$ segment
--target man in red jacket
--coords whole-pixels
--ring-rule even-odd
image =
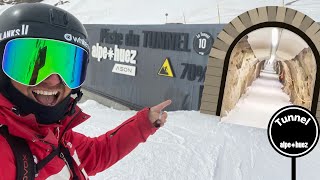
[[[113,130],[95,138],[89,138],[82,134],[73,131],[72,129],[90,117],[84,113],[76,105],[82,95],[80,88],[85,79],[86,69],[88,63],[89,49],[86,30],[80,22],[74,16],[63,10],[53,6],[39,3],[34,4],[22,4],[11,7],[0,15],[0,52],[2,59],[2,68],[0,72],[1,85],[0,90],[0,128],[6,128],[10,135],[25,139],[34,159],[35,165],[35,179],[85,179],[109,167],[125,156],[136,147],[139,143],[143,142],[161,126],[166,122],[167,113],[160,114],[164,108],[170,104],[170,99],[151,108],[145,108]],[[17,169],[16,158],[6,138],[0,135],[0,179],[6,180],[17,179]],[[26,161],[23,168],[27,168],[30,164]],[[23,179],[27,179],[26,174],[19,175]],[[71,98],[71,94],[77,94],[76,99]]]

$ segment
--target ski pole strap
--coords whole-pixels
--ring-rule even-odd
[[[61,154],[62,152],[64,156],[66,161],[67,161],[67,165],[68,164],[70,169],[72,172],[72,180],[79,180],[79,178],[76,174],[73,162],[73,159],[71,155],[69,150],[65,147],[62,144],[61,146]]]
[[[31,151],[26,141],[22,138],[10,135],[6,126],[1,126],[0,129],[0,133],[7,141],[11,148],[15,158],[16,172],[16,180],[24,180],[22,179],[34,180],[35,178],[35,165]]]
[[[59,154],[60,150],[59,146],[53,150],[50,154],[41,160],[36,164],[36,174],[38,174],[41,169],[48,163],[56,156]]]
[[[56,156],[60,157],[61,159],[61,153],[62,153],[66,161],[66,162],[72,173],[73,180],[77,180],[79,179],[75,172],[75,169],[73,165],[73,159],[70,154],[69,150],[61,144],[59,144],[59,146],[53,150],[50,154],[36,164],[36,174],[48,163]]]
[[[36,175],[38,174],[40,170],[56,156],[60,157],[59,156],[60,153],[63,153],[64,156],[67,164],[72,172],[72,179],[75,180],[79,180],[79,177],[76,175],[75,170],[73,163],[73,159],[68,149],[62,145],[61,144],[56,148],[53,147],[54,149],[50,154],[36,164],[35,163],[30,149],[25,139],[19,137],[13,136],[9,133],[8,129],[6,126],[0,125],[0,135],[1,135],[6,139],[12,150],[13,154],[15,158],[16,172],[16,180],[22,180],[26,179],[30,180],[34,180]]]

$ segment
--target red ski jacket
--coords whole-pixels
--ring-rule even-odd
[[[81,179],[88,179],[88,176],[92,176],[106,169],[124,157],[140,143],[145,142],[149,135],[153,134],[157,129],[151,123],[148,118],[149,108],[145,108],[129,119],[114,129],[98,137],[91,138],[79,133],[73,131],[72,128],[87,120],[90,116],[82,112],[79,107],[76,107],[76,112],[71,116],[66,117],[60,124],[42,125],[37,123],[34,115],[30,114],[26,116],[21,116],[17,114],[11,109],[15,106],[0,94],[0,124],[7,126],[10,134],[16,136],[24,138],[27,142],[34,157],[35,163],[46,157],[53,150],[52,145],[58,147],[58,141],[61,137],[65,146],[69,149],[70,153],[74,160],[74,165],[76,173]],[[15,158],[9,145],[5,139],[0,134],[0,180],[14,180],[16,176]],[[63,180],[67,180],[71,178],[71,172],[64,160],[56,156],[46,165],[40,170],[36,179],[39,180],[45,179],[50,180],[56,179]]]

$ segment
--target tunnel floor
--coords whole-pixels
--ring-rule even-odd
[[[222,122],[224,122],[242,125],[255,127],[262,128],[266,129],[269,121],[271,117],[276,111],[282,107],[292,104],[289,99],[288,95],[282,91],[281,87],[284,86],[278,81],[278,76],[272,69],[268,64],[265,69],[260,72],[260,77],[256,79],[248,89],[246,93],[242,95],[235,107],[224,117],[222,117]]]

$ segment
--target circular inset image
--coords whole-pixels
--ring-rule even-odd
[[[295,105],[284,107],[277,111],[272,117],[269,123],[268,128],[268,137],[271,144],[274,149],[279,153],[285,156],[290,157],[300,157],[305,155],[313,149],[317,143],[319,138],[319,125],[316,119],[309,110],[303,107]]]
[[[197,34],[196,34],[193,41],[193,47],[196,52],[200,55],[205,55],[209,54],[210,51],[213,44],[213,38],[210,33],[205,32],[201,32]]]

